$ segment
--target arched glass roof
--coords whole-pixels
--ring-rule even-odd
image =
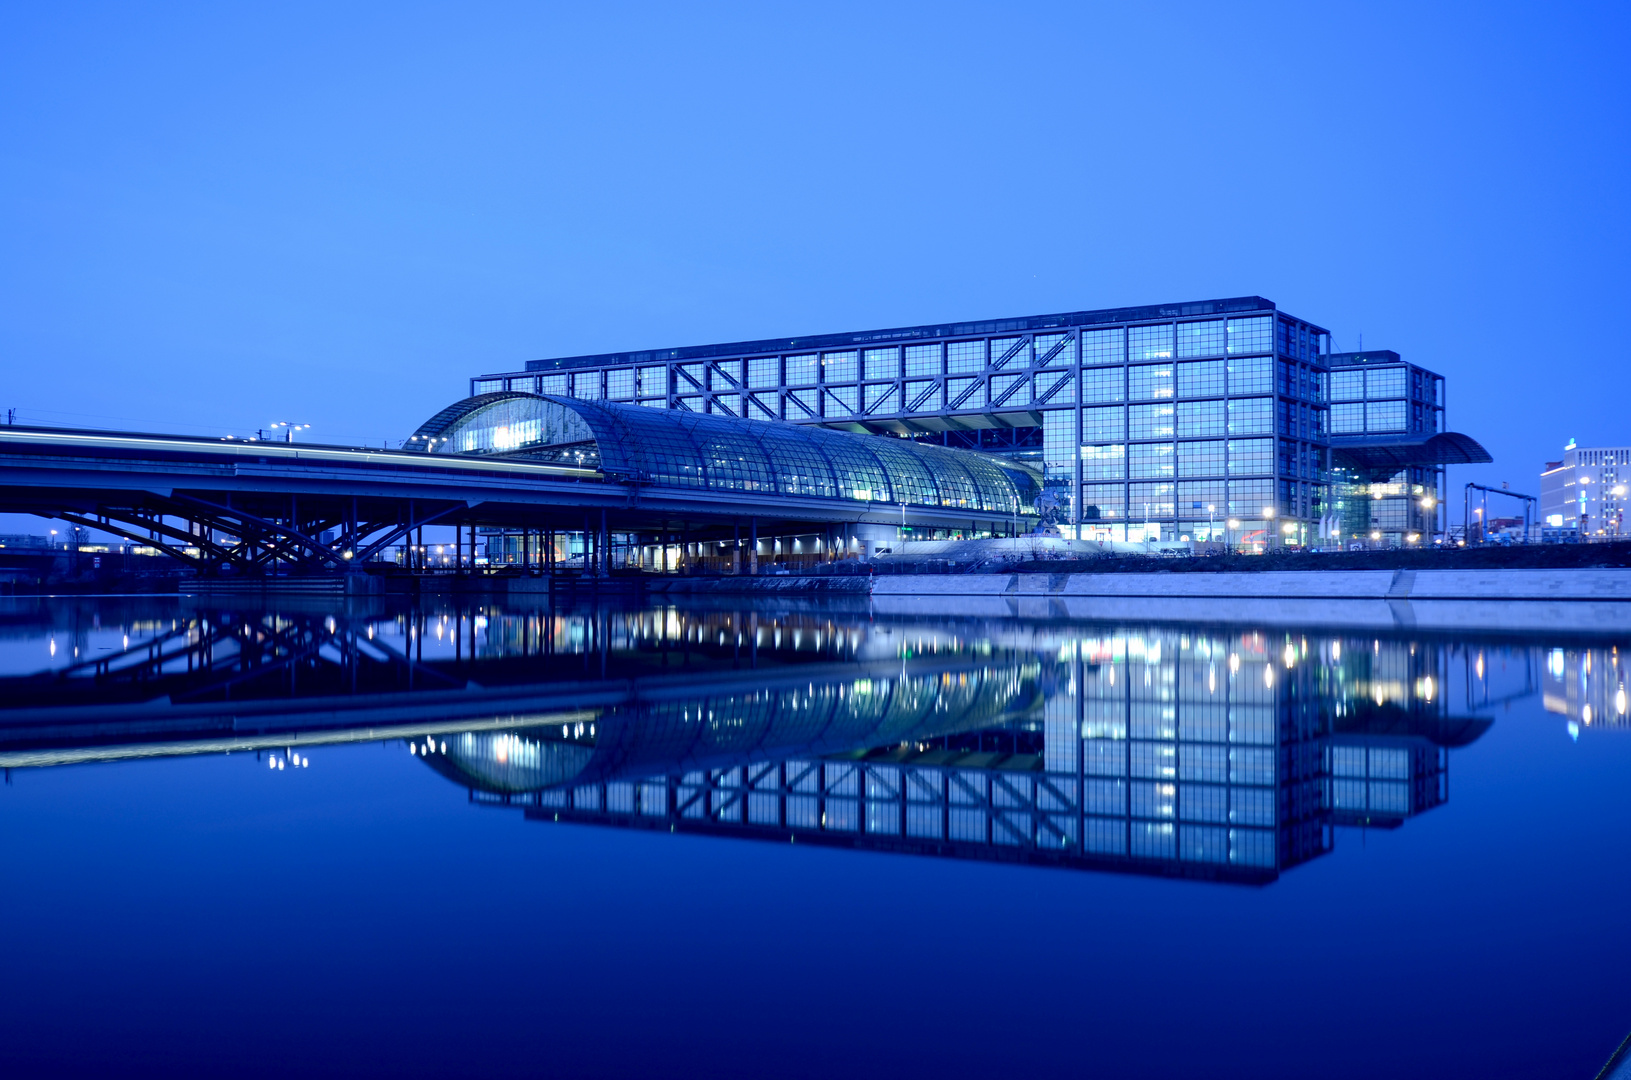
[[[808,426],[509,391],[474,396],[443,410],[419,429],[408,444],[438,454],[506,454],[581,464],[617,478],[658,485],[1002,512],[1031,506],[1040,488],[1038,474],[1020,463],[976,452]]]

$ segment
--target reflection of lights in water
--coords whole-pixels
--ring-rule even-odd
[[[54,639],[53,637],[49,642],[49,656],[54,657],[56,653],[56,647]]]
[[[1331,653],[1333,661],[1341,661],[1341,640],[1332,640]]]
[[[1288,670],[1293,668],[1296,658],[1295,651],[1292,645],[1288,642],[1285,647],[1283,655],[1283,661],[1284,665]]]
[[[1593,715],[1593,711],[1590,704],[1583,704],[1581,708],[1581,718],[1584,724],[1589,726],[1592,722]]]
[[[1579,736],[1580,726],[1572,720],[1567,723],[1567,730],[1571,739],[1577,740]]]
[[[1264,684],[1267,689],[1273,686],[1273,669],[1271,665],[1265,665],[1264,670]]]
[[[1622,687],[1617,692],[1615,698],[1615,707],[1617,712],[1623,716],[1627,714],[1628,708],[1628,703],[1626,690]]]
[[[1228,661],[1229,667],[1231,674],[1239,673],[1241,662],[1239,654],[1235,653],[1230,653]]]
[[[1555,678],[1562,678],[1565,670],[1565,651],[1559,648],[1551,651],[1548,662],[1548,669]],[[1482,675],[1482,658],[1480,657],[1479,675]]]

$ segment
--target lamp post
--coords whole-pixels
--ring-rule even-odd
[[[273,431],[279,428],[284,429],[285,442],[292,443],[295,431],[306,429],[310,429],[311,424],[295,424],[291,422],[275,422],[270,426]]]
[[[1265,506],[1263,512],[1266,521],[1265,536],[1265,553],[1272,549],[1274,542],[1274,522],[1277,512],[1273,506]]]
[[[1208,504],[1207,508],[1209,517],[1208,522],[1208,541],[1209,545],[1215,543],[1214,526],[1214,518],[1215,504]]]
[[[1226,519],[1226,548],[1232,550],[1232,540],[1233,532],[1240,527],[1240,523],[1238,519],[1232,518]]]

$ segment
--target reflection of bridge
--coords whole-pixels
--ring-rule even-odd
[[[856,724],[869,687],[906,673],[926,671],[961,682],[936,698],[932,725],[1004,721],[1034,707],[1034,685],[1023,707],[1006,697],[996,704],[968,691],[970,676],[995,664],[1006,673],[1024,658],[953,648],[911,660],[865,646],[859,633],[820,617],[663,612],[527,611],[511,614],[450,611],[446,616],[417,609],[350,617],[298,613],[196,613],[177,619],[139,617],[99,632],[123,645],[93,651],[96,633],[73,619],[63,629],[63,661],[50,670],[0,680],[0,765],[7,767],[284,745],[305,741],[361,741],[489,729],[514,730],[641,710],[664,717],[710,695],[790,700],[811,723],[820,715],[811,702],[836,702],[826,734],[807,728],[792,750],[844,750],[871,736]],[[624,748],[625,762],[658,753],[650,742]],[[877,738],[893,737],[903,721],[886,712]],[[744,714],[731,722],[737,733],[755,730]],[[656,760],[665,764],[678,749],[665,742]],[[975,675],[973,684],[993,694],[997,685]],[[704,736],[695,753],[716,742]]]

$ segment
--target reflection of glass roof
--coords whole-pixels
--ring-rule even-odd
[[[1040,487],[1034,471],[1016,462],[976,452],[815,427],[512,391],[478,395],[450,406],[422,426],[408,445],[447,454],[503,454],[581,463],[617,478],[660,485],[1005,512],[1031,505]]]
[[[1035,661],[957,672],[902,673],[889,678],[861,678],[650,702],[610,709],[599,717],[592,747],[568,740],[582,738],[584,725],[543,725],[508,733],[474,733],[448,737],[446,755],[426,756],[426,763],[461,782],[490,791],[518,791],[616,778],[633,779],[805,755],[837,754],[992,727],[1037,714],[1041,706],[1040,667]]]

